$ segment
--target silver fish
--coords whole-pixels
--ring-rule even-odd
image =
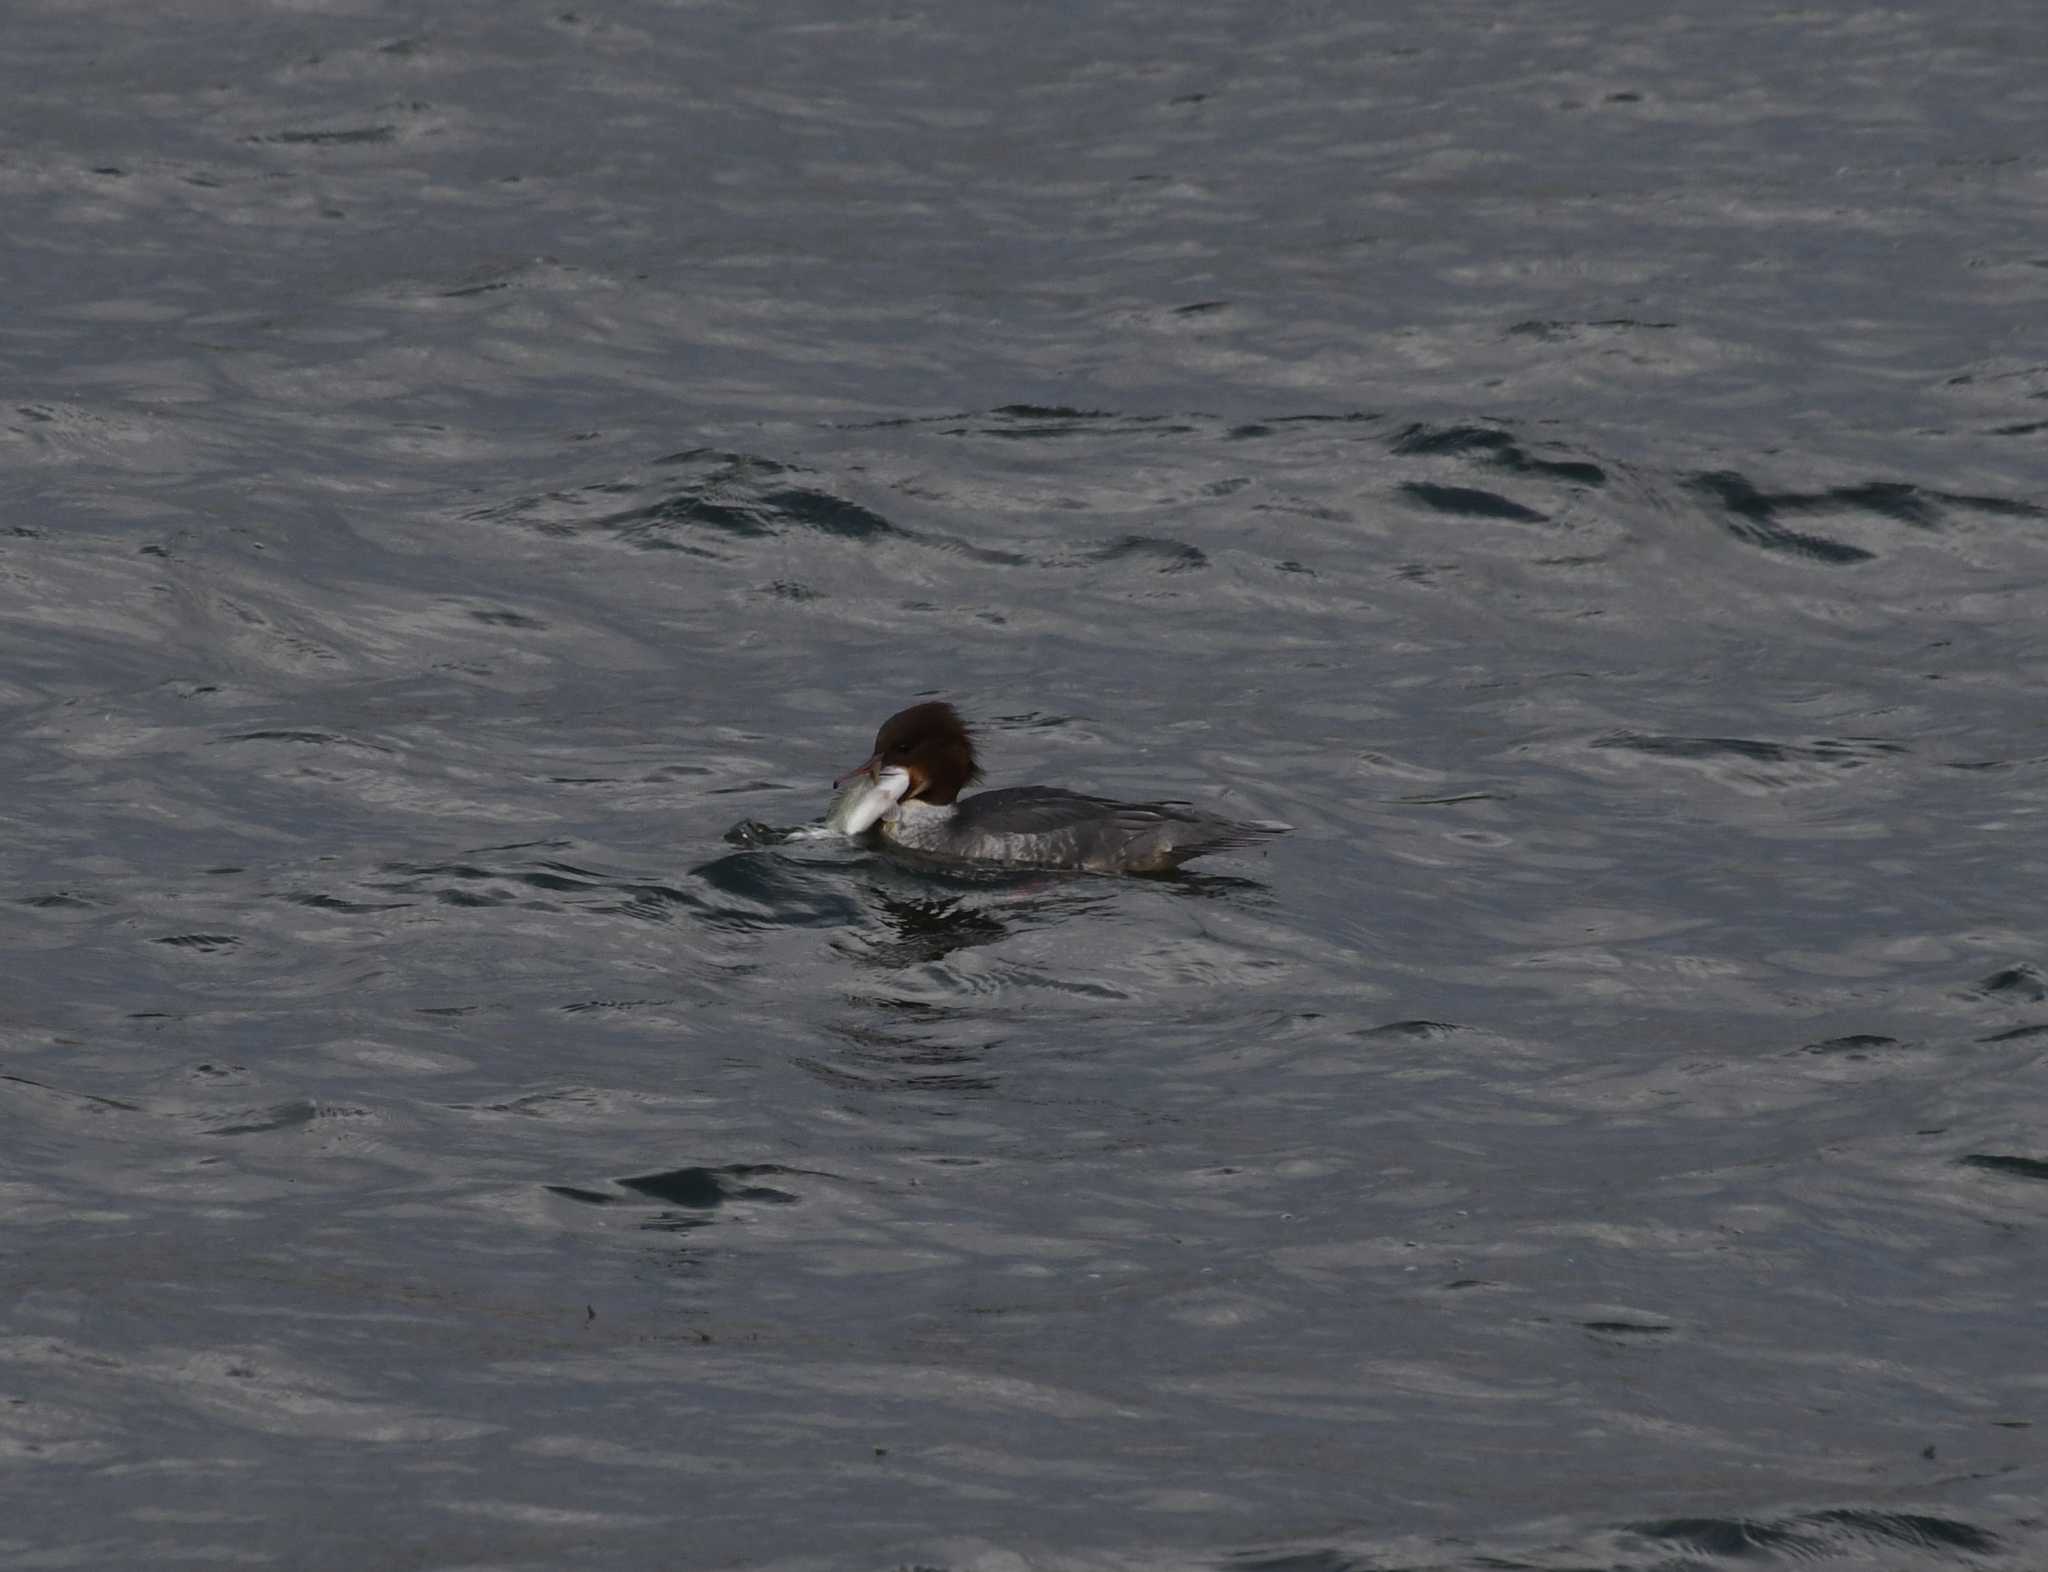
[[[871,778],[864,773],[853,776],[832,803],[825,820],[825,828],[850,837],[860,835],[880,821],[894,816],[899,802],[910,784],[907,771],[890,767],[881,771],[878,778]]]

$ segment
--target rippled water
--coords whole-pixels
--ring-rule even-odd
[[[989,5],[102,5],[23,0],[0,53],[0,178],[9,317],[0,408],[0,940],[1,1239],[0,1552],[11,1566],[1208,1566],[1242,1572],[1421,1567],[2023,1566],[2044,1556],[2048,729],[2046,26],[2033,7]],[[980,720],[991,780],[1177,798],[1293,831],[1162,880],[943,872],[785,831],[815,821],[885,714],[931,693]]]

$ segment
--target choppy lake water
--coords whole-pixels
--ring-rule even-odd
[[[0,54],[0,704],[1,1558],[14,1567],[1355,1568],[2029,1567],[2048,1557],[2048,914],[2048,342],[2048,18],[2035,6],[989,4],[14,3]],[[1176,798],[1294,830],[1167,879],[947,874],[845,843],[794,840],[891,710],[930,693],[980,720],[991,780]]]

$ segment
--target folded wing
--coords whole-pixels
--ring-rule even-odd
[[[1109,871],[1165,872],[1198,855],[1250,843],[1266,832],[1261,827],[1236,823],[1176,803],[1127,803],[1051,787],[1021,787],[979,793],[965,801],[977,831],[996,837],[1020,837],[1018,861],[1048,861]],[[1022,850],[1029,843],[1039,855]]]

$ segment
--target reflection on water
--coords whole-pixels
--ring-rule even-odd
[[[977,902],[964,897],[899,898],[871,885],[866,892],[869,912],[883,921],[886,936],[876,940],[860,936],[849,943],[860,963],[888,970],[940,961],[959,950],[996,943],[1007,935],[1009,927]]]

